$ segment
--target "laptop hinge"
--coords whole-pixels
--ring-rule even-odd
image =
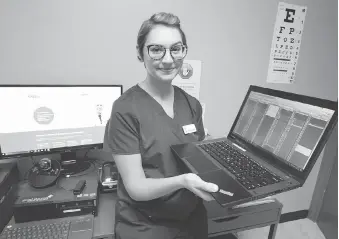
[[[232,142],[232,145],[236,147],[244,152],[247,150],[243,148],[236,144]]]
[[[302,180],[303,182],[303,180],[299,178],[294,175],[293,175],[289,172],[288,171],[281,168],[282,167],[277,167],[278,169],[287,175],[291,178],[292,178],[297,181],[301,184],[303,184]]]

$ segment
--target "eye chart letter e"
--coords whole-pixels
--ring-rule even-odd
[[[295,80],[296,67],[299,56],[301,41],[307,8],[305,7],[279,2],[276,20],[272,42],[269,66],[267,80],[268,83],[293,83]]]

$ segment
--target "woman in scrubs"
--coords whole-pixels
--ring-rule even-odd
[[[171,84],[181,68],[187,52],[187,42],[178,17],[168,13],[157,13],[143,23],[139,31],[137,42],[137,57],[144,64],[147,73],[146,79],[127,90],[113,105],[111,117],[106,127],[104,147],[112,153],[119,172],[118,189],[118,199],[116,204],[115,235],[116,239],[171,239],[175,238],[196,239],[206,239],[208,234],[206,209],[203,204],[203,200],[212,200],[210,193],[218,190],[217,185],[204,181],[196,175],[188,172],[186,168],[171,154],[170,145],[204,140],[205,134],[202,119],[202,107],[197,99],[189,95],[179,88]],[[184,131],[185,126],[194,124],[193,132],[188,133]]]

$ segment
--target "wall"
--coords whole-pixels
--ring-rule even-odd
[[[336,0],[291,0],[287,2],[308,7],[296,75],[296,81],[294,85],[271,84],[266,83],[266,79],[278,1],[274,0],[230,0],[198,1],[194,0],[178,1],[163,1],[155,0],[133,1],[129,0],[119,1],[60,0],[56,1],[17,0],[15,1],[0,1],[0,84],[93,84],[123,84],[125,90],[145,78],[144,66],[137,61],[135,50],[137,32],[142,22],[156,11],[169,11],[179,16],[188,39],[189,50],[187,59],[203,60],[201,83],[201,101],[206,103],[205,125],[213,136],[219,136],[227,134],[249,85],[252,84],[335,100],[338,94],[337,55],[337,21],[338,9]],[[276,196],[284,203],[283,213],[307,209],[308,210],[322,157],[320,157],[303,188]]]

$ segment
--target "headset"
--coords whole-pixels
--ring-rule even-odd
[[[43,158],[33,165],[33,167],[29,170],[28,177],[28,184],[34,188],[45,188],[55,184],[59,176],[60,176],[61,166],[58,160],[56,160],[48,158]]]

